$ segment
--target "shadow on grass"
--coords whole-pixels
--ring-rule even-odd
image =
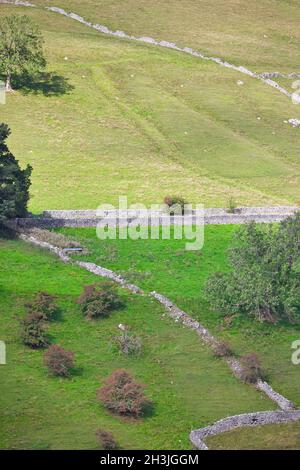
[[[155,406],[154,402],[152,402],[150,401],[143,409],[143,413],[142,418],[146,418],[144,419],[150,418],[156,415]]]
[[[0,239],[7,240],[11,240],[16,239],[18,238],[18,234],[12,229],[5,225],[0,223]]]
[[[64,322],[65,320],[63,314],[63,310],[62,308],[58,306],[52,314],[50,319],[49,317],[48,325],[54,322]]]
[[[13,87],[21,92],[22,94],[27,95],[32,94],[36,95],[41,94],[45,96],[58,96],[70,93],[75,87],[69,83],[69,79],[66,78],[53,72],[40,72],[33,74],[25,73],[14,78]]]

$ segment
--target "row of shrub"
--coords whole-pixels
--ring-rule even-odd
[[[33,349],[44,348],[49,345],[49,339],[46,334],[47,323],[54,320],[59,312],[59,308],[55,302],[56,297],[45,292],[38,292],[35,296],[32,302],[25,304],[26,315],[21,324],[22,328],[21,333],[23,343]],[[78,303],[80,306],[83,314],[89,319],[103,318],[109,316],[112,311],[122,307],[123,303],[119,296],[115,285],[111,282],[106,282],[85,286],[83,292],[78,299]]]
[[[182,196],[166,196],[162,202],[170,208],[170,215],[184,215],[184,211],[185,207],[188,203]],[[228,201],[228,203],[227,212],[231,213],[235,213],[238,212],[237,204],[233,198],[234,197],[230,197]]]
[[[26,315],[22,322],[22,337],[24,344],[34,349],[49,347],[44,355],[44,361],[52,375],[68,378],[74,365],[74,353],[66,350],[58,344],[49,345],[49,340],[45,334],[47,323],[55,319],[59,311],[55,296],[45,292],[38,292],[30,303],[25,303]],[[98,390],[98,398],[111,410],[120,414],[128,414],[136,416],[140,416],[147,401],[143,395],[143,386],[136,383],[129,373],[123,370],[118,370],[109,377],[104,387]],[[90,319],[108,316],[114,310],[121,307],[123,303],[119,296],[115,285],[110,281],[86,286],[77,301],[84,315]],[[141,351],[142,343],[140,338],[130,333],[124,325],[118,325],[123,332],[114,338],[114,342],[122,353],[126,355],[137,354]]]
[[[260,379],[264,379],[265,375],[262,369],[260,360],[257,354],[253,353],[249,353],[240,357],[241,370],[240,371],[240,378],[246,383],[254,384]],[[216,357],[223,358],[227,358],[234,355],[233,350],[227,342],[222,340],[217,340],[213,345],[213,352]]]
[[[106,380],[104,384],[97,392],[97,398],[108,410],[119,415],[128,416],[138,418],[144,415],[148,409],[152,406],[152,402],[146,397],[144,392],[145,386],[135,381],[131,374],[124,370],[120,369],[113,372]],[[119,447],[111,433],[101,429],[96,430],[96,436],[102,449],[107,450],[115,450]]]
[[[21,322],[22,329],[21,330],[21,335],[23,343],[33,349],[43,348],[49,346],[49,340],[46,334],[46,327],[48,322],[54,320],[59,311],[59,309],[55,301],[55,297],[45,292],[38,292],[35,296],[32,302],[25,304],[26,314],[25,318]]]

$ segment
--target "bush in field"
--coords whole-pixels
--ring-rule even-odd
[[[180,215],[184,214],[184,207],[187,203],[184,199],[183,197],[177,196],[166,196],[164,199],[164,204],[165,204],[171,209],[170,211],[170,215]]]
[[[275,322],[280,319],[299,323],[300,318],[300,212],[280,223],[278,227],[270,226],[263,226],[253,223],[244,226],[238,230],[233,241],[229,254],[230,271],[226,273],[215,273],[208,281],[206,287],[206,295],[213,307],[227,314],[242,313],[255,316],[259,320],[271,322]]]
[[[241,375],[241,379],[245,382],[248,383],[256,383],[258,380],[263,378],[263,374],[260,361],[257,355],[253,353],[249,354],[241,357],[240,361],[242,365]]]
[[[137,355],[141,353],[142,345],[142,341],[140,337],[131,334],[127,332],[125,332],[115,338],[115,341],[119,349],[123,354],[128,355]]]
[[[25,318],[21,323],[22,328],[21,329],[21,335],[23,343],[33,349],[43,348],[49,346],[49,341],[45,334],[45,327],[44,323],[41,319],[40,314],[34,312],[29,314]]]
[[[216,357],[227,357],[233,355],[232,349],[228,343],[222,340],[218,340],[213,346],[213,352]]]
[[[78,302],[80,305],[83,313],[88,319],[93,319],[101,317],[106,317],[110,315],[111,311],[120,308],[122,304],[121,300],[118,294],[117,289],[114,283],[110,282],[103,282],[85,286],[82,295],[78,298]]]
[[[51,345],[44,355],[44,359],[45,363],[49,370],[51,374],[57,376],[66,377],[70,376],[70,371],[74,365],[74,353],[70,351],[65,350],[65,349],[58,345]]]
[[[108,377],[104,386],[98,390],[98,399],[103,403],[105,407],[112,411],[121,415],[126,415],[138,417],[144,414],[146,408],[150,405],[150,401],[144,396],[144,386],[136,382],[130,374],[124,370],[119,369],[115,371]]]
[[[58,307],[55,303],[55,297],[45,292],[38,292],[32,302],[26,304],[25,306],[29,313],[35,313],[40,316],[41,320],[47,321],[51,320],[58,311]]]
[[[99,428],[96,432],[96,436],[102,450],[115,450],[119,447],[115,440],[113,436],[110,432],[100,429]]]

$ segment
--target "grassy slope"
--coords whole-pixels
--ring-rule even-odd
[[[214,359],[208,349],[201,344],[197,335],[162,315],[162,309],[156,302],[120,291],[127,303],[126,309],[115,313],[108,319],[94,323],[84,320],[75,301],[81,291],[83,285],[99,279],[81,269],[63,264],[55,257],[21,242],[0,240],[0,338],[7,343],[7,365],[0,368],[1,392],[0,403],[1,415],[0,448],[64,448],[97,448],[94,432],[99,427],[111,430],[123,448],[158,449],[174,449],[189,448],[188,435],[191,429],[208,424],[226,415],[254,410],[272,409],[275,405],[253,389],[238,382],[220,360]],[[23,304],[38,290],[46,290],[58,296],[58,302],[62,309],[61,320],[51,323],[49,331],[53,343],[59,343],[76,353],[76,370],[71,379],[58,379],[49,376],[43,364],[43,352],[30,350],[22,345],[19,338],[19,320],[24,314]],[[109,415],[96,400],[96,390],[110,372],[121,367],[130,370],[138,380],[147,385],[147,394],[155,403],[154,414],[138,422],[126,420]],[[123,358],[110,347],[111,338],[118,333],[117,325],[121,322],[129,325],[134,333],[142,337],[144,348],[142,355],[137,358]]]
[[[297,108],[284,96],[259,82],[213,64],[174,52],[106,37],[75,22],[55,14],[30,9],[18,8],[17,12],[29,14],[42,28],[45,38],[45,47],[50,69],[65,78],[74,87],[67,95],[18,92],[8,97],[7,105],[0,108],[0,119],[9,123],[13,133],[8,143],[22,163],[32,162],[34,168],[31,207],[34,212],[47,208],[94,208],[102,202],[116,203],[118,195],[127,194],[131,202],[159,202],[168,193],[181,193],[193,202],[203,202],[207,205],[227,205],[230,195],[239,203],[256,204],[299,202],[299,142],[298,131],[282,121],[291,117],[297,117]],[[0,15],[16,12],[16,8],[2,5]],[[239,87],[236,83],[241,77],[246,85]],[[89,3],[81,6],[88,11]],[[128,8],[129,19],[132,10]]]
[[[220,450],[226,449],[239,450],[251,450],[255,449],[264,450],[300,450],[300,427],[299,423],[289,423],[291,424],[277,425],[271,425],[255,428],[246,428],[226,433],[207,439],[207,443],[210,448]]]
[[[251,2],[244,0],[192,0],[120,0],[58,0],[35,0],[35,4],[60,6],[69,11],[73,11],[94,22],[101,22],[115,29],[122,29],[132,34],[141,35],[151,35],[156,38],[172,41],[202,50],[214,56],[218,55],[239,64],[248,65],[259,71],[299,71],[298,57],[299,53],[299,27],[300,15],[297,0],[266,0]]]
[[[210,273],[226,269],[226,252],[233,230],[233,226],[205,226],[205,242],[203,250],[190,252],[184,250],[184,241],[178,240],[166,240],[162,241],[152,240],[111,240],[101,241],[97,239],[94,229],[65,229],[64,232],[77,236],[88,246],[91,252],[89,259],[106,267],[121,271],[126,276],[147,290],[156,290],[166,295],[177,303],[216,335],[225,339],[232,345],[233,349],[238,355],[256,351],[259,355],[267,375],[268,380],[273,387],[300,406],[299,383],[299,368],[291,363],[291,342],[300,338],[300,327],[284,324],[272,326],[236,317],[230,323],[223,320],[222,316],[210,310],[204,299],[203,292],[204,283]]]

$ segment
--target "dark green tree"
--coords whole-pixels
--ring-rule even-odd
[[[6,140],[10,133],[10,130],[7,125],[2,123],[0,126],[0,225],[10,218],[27,216],[27,205],[29,198],[30,177],[32,170],[31,166],[27,165],[26,169],[22,170],[14,156],[9,150],[6,144]]]
[[[6,91],[12,91],[11,82],[13,74],[19,74],[25,72],[33,72],[45,67],[46,63],[43,53],[43,41],[42,36],[37,25],[34,24],[29,16],[12,15],[1,18],[0,23],[0,72],[5,75],[6,85]]]
[[[252,223],[241,228],[236,234],[229,252],[229,260],[230,270],[225,273],[216,273],[210,277],[206,285],[206,295],[213,307],[227,314],[239,313],[252,315],[263,321],[274,322],[280,319],[293,322],[300,321],[300,211],[296,215],[285,220],[276,227],[274,225],[266,226]]]

